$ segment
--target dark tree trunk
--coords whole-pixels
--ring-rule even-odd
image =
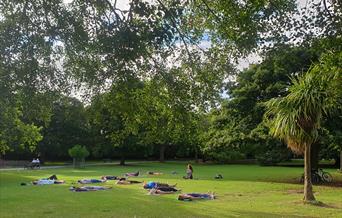
[[[334,167],[338,169],[341,169],[341,155],[338,155],[338,154],[333,158],[335,162],[334,165]]]
[[[198,151],[196,147],[195,152],[195,162],[198,163],[199,162],[198,157]]]
[[[342,173],[342,149],[341,147],[340,154],[340,170]]]
[[[121,155],[120,164],[122,166],[126,165],[125,164],[125,156],[123,155]]]
[[[313,192],[311,177],[311,144],[307,144],[305,145],[304,160],[304,202],[310,202],[315,201],[315,198]]]
[[[311,147],[311,168],[313,171],[317,171],[319,167],[319,159],[320,143],[318,142],[314,143],[313,143]]]
[[[159,158],[160,162],[164,162],[165,160],[165,153],[166,145],[160,145],[160,151],[159,149],[160,153],[160,160]]]

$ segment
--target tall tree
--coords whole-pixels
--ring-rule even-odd
[[[68,150],[77,144],[80,144],[89,146],[88,127],[88,121],[86,115],[85,109],[83,103],[78,100],[74,98],[64,96],[60,96],[57,100],[54,101],[52,109],[51,122],[42,130],[43,140],[38,144],[37,153],[38,151],[43,159],[66,159],[69,157]]]
[[[143,133],[142,142],[152,146],[157,146],[159,149],[159,160],[164,163],[165,159],[165,151],[170,145],[174,145],[180,142],[181,138],[185,136],[187,126],[189,122],[190,111],[187,108],[188,102],[185,103],[186,96],[173,93],[176,92],[182,92],[182,90],[174,87],[175,90],[168,88],[165,83],[154,80],[153,79],[152,81],[146,82],[144,88],[139,96],[140,114],[143,127]]]
[[[114,148],[121,158],[121,165],[125,165],[125,160],[130,151],[137,149],[139,146],[139,135],[141,131],[141,124],[139,112],[140,109],[138,97],[137,93],[143,88],[143,83],[135,78],[131,78],[130,81],[123,81],[113,85],[111,91],[98,96],[93,102],[91,107],[92,119],[92,123],[96,126],[97,134],[104,136],[108,140],[104,140],[110,144],[106,145]]]
[[[263,117],[265,110],[264,103],[272,98],[286,95],[288,88],[291,84],[290,76],[307,71],[312,63],[318,60],[318,54],[315,50],[304,47],[292,47],[284,45],[273,49],[266,54],[264,60],[259,64],[253,65],[249,68],[237,74],[234,81],[228,82],[227,87],[227,95],[230,97],[222,103],[220,108],[214,109],[210,116],[210,126],[204,138],[204,144],[202,148],[205,153],[216,160],[223,159],[247,157],[248,158],[256,158],[264,164],[273,164],[281,161],[288,157],[286,146],[268,135],[268,129],[263,123]]]
[[[43,123],[46,124],[49,120],[51,104],[44,102],[48,102],[48,93],[62,87],[61,85],[65,83],[65,76],[57,66],[55,62],[61,58],[60,47],[56,43],[58,40],[58,34],[63,27],[64,8],[62,2],[58,0],[48,1],[32,1],[34,0],[22,1],[17,0],[13,1],[5,0],[0,2],[0,87],[1,91],[0,100],[1,109],[0,118],[3,122],[0,126],[0,131],[1,151],[3,154],[6,150],[16,148],[16,145],[27,145],[33,149],[41,137],[39,130]],[[40,102],[36,105],[32,102]]]
[[[267,104],[268,110],[267,115],[272,134],[286,141],[289,147],[296,152],[300,153],[304,153],[304,201],[309,203],[316,201],[312,190],[311,171],[311,146],[317,139],[322,117],[328,113],[333,107],[337,105],[341,84],[342,74],[340,65],[342,56],[341,52],[336,55],[329,53],[322,58],[320,63],[312,67],[306,74],[293,79],[293,84],[290,88],[287,96],[270,100]]]

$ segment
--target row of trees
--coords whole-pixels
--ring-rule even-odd
[[[61,96],[54,101],[51,119],[48,126],[41,131],[43,138],[39,143],[35,152],[40,154],[44,159],[64,159],[68,158],[67,150],[77,144],[86,145],[92,152],[92,158],[121,158],[123,164],[126,157],[144,158],[155,155],[159,151],[159,159],[163,162],[166,147],[170,157],[196,156],[221,162],[231,161],[236,159],[255,158],[262,164],[275,164],[293,157],[292,153],[288,150],[285,142],[272,137],[269,133],[269,127],[264,118],[267,102],[280,96],[286,96],[293,82],[290,78],[297,74],[303,75],[310,69],[311,63],[318,62],[321,51],[314,48],[282,46],[270,52],[262,63],[254,65],[238,74],[235,81],[228,84],[228,99],[224,99],[220,107],[211,109],[209,113],[202,113],[187,102],[180,102],[173,90],[169,90],[164,81],[152,80],[145,82],[133,78],[129,83],[123,82],[111,87],[110,91],[96,95],[88,105],[84,106],[78,99]],[[340,123],[341,113],[338,108],[324,119],[318,139],[313,146],[312,159],[313,168],[317,170],[319,158],[334,158],[339,164],[340,134]],[[15,153],[8,153],[9,157],[17,156],[20,150]]]

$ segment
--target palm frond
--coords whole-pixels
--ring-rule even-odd
[[[317,139],[321,120],[323,115],[328,113],[331,109],[331,107],[337,105],[338,96],[341,92],[342,76],[341,69],[337,68],[332,69],[331,67],[326,70],[325,62],[323,61],[319,64],[312,66],[306,74],[301,75],[291,78],[293,84],[289,89],[289,94],[284,97],[272,99],[266,103],[267,110],[265,114],[265,119],[270,129],[272,135],[285,141],[290,149],[297,153],[302,153],[306,145],[311,144]],[[342,55],[340,55],[338,60],[342,59]],[[329,61],[330,66],[334,66]]]

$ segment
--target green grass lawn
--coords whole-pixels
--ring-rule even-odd
[[[58,169],[40,170],[0,171],[0,217],[129,217],[262,217],[342,217],[342,187],[315,186],[314,189],[317,199],[326,204],[322,207],[302,204],[302,185],[295,184],[302,172],[302,168],[286,167],[263,167],[252,165],[194,165],[194,174],[195,180],[182,180],[185,170],[185,163],[143,163],[124,167],[113,165],[88,167],[83,169],[62,168]],[[109,181],[106,185],[114,186],[111,190],[105,191],[75,193],[68,190],[71,183],[83,178],[98,178],[102,175],[121,175],[126,172],[138,171],[144,172],[135,180],[167,182],[171,184],[177,183],[177,187],[181,189],[183,193],[190,192],[203,192],[214,191],[218,196],[216,200],[207,200],[188,202],[177,201],[177,194],[158,196],[150,196],[140,185],[115,185],[113,181]],[[67,180],[67,184],[59,185],[33,186],[20,186],[20,183],[50,176],[51,174],[55,174],[61,179]],[[165,174],[160,176],[145,176],[146,171],[159,171]],[[333,174],[335,180],[342,181],[342,175],[335,170],[327,170]],[[216,173],[223,174],[224,180],[218,180],[213,179]],[[171,171],[178,171],[177,175],[172,175]]]

